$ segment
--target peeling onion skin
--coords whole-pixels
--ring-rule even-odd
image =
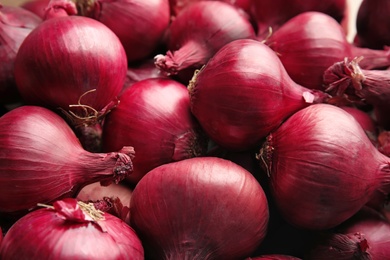
[[[382,154],[375,148],[358,122],[347,112],[336,106],[324,104],[317,104],[298,111],[284,122],[280,127],[269,135],[260,153],[263,163],[265,160],[270,177],[271,192],[278,208],[285,219],[293,225],[304,229],[315,230],[323,230],[333,228],[349,218],[357,212],[379,192],[385,195],[389,193],[390,174],[390,159]]]
[[[147,172],[162,164],[185,159],[205,154],[207,147],[207,139],[194,116],[191,114],[188,92],[184,85],[171,79],[154,79],[152,78],[139,81],[124,91],[120,97],[121,103],[106,117],[103,130],[103,151],[108,152],[114,151],[125,144],[130,144],[136,150],[137,156],[133,159],[134,167],[134,171],[127,180],[134,184],[138,182]]]
[[[188,86],[191,104],[191,110],[211,139],[224,148],[237,151],[245,151],[258,146],[269,133],[281,124],[283,120],[293,113],[314,103],[319,103],[327,101],[328,95],[320,91],[307,89],[297,84],[291,80],[276,54],[266,45],[258,41],[249,39],[242,39],[231,42],[220,49],[194,77]],[[309,96],[311,100],[305,98]]]
[[[144,260],[144,251],[140,240],[134,230],[118,218],[107,213],[103,213],[104,220],[73,220],[67,216],[63,216],[58,210],[67,210],[70,217],[81,218],[77,209],[73,212],[62,205],[61,209],[41,208],[29,213],[14,223],[5,236],[0,248],[0,259],[9,260],[29,259],[33,260],[44,259],[52,260],[65,259],[91,259],[123,260],[127,259],[138,260]],[[65,199],[65,203],[69,204],[73,200]]]
[[[150,259],[200,259],[204,260],[217,259],[243,259],[253,253],[265,236],[269,217],[267,200],[263,190],[260,185],[248,171],[230,161],[214,157],[197,157],[160,166],[147,173],[134,189],[131,204],[131,224],[144,243],[145,252],[150,253]]]
[[[69,126],[60,116],[48,109],[36,106],[22,106],[12,110],[0,118],[0,213],[6,215],[21,215],[36,207],[37,203],[49,203],[57,199],[75,196],[82,187],[88,184],[99,181],[106,185],[112,182],[119,182],[126,178],[132,171],[132,164],[131,159],[134,155],[133,147],[123,147],[120,152],[104,153],[91,153],[84,150],[76,136]]]

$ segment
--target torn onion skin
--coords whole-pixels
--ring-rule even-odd
[[[315,104],[299,111],[290,117],[276,130],[269,135],[258,155],[267,170],[270,177],[271,193],[283,217],[294,226],[310,230],[323,230],[332,228],[340,224],[355,214],[378,193],[387,196],[390,190],[390,159],[378,151],[369,139],[360,124],[347,112],[336,106],[325,104]]]
[[[214,157],[197,157],[167,164],[157,167],[146,174],[137,185],[134,190],[131,202],[131,225],[139,235],[144,244],[146,256],[152,259],[200,259],[204,260],[217,259],[243,259],[250,256],[265,237],[269,217],[267,200],[263,190],[255,178],[245,169],[230,161]]]
[[[21,106],[10,111],[0,118],[0,150],[5,152],[0,152],[0,213],[7,216],[22,215],[32,209],[36,208],[37,203],[49,203],[57,199],[76,196],[78,191],[85,185],[100,181],[104,186],[113,182],[117,183],[125,179],[133,171],[132,159],[134,155],[134,147],[127,146],[120,149],[116,152],[106,153],[92,153],[84,150],[76,136],[66,122],[59,115],[48,109],[37,106]]]
[[[93,205],[77,201],[76,199],[66,198],[66,199],[55,201],[52,206],[43,204],[41,208],[33,211],[23,217],[13,224],[4,237],[3,241],[0,246],[0,251],[1,259],[30,259],[34,260],[43,259],[127,259],[141,260],[144,259],[144,252],[142,242],[132,228],[118,218],[109,214],[95,209]]]
[[[326,102],[330,96],[321,91],[309,89],[297,84],[291,79],[274,51],[266,45],[258,41],[250,39],[240,39],[227,44],[218,51],[201,70],[196,73],[188,86],[191,104],[191,110],[209,137],[219,145],[224,148],[236,151],[243,151],[252,149],[261,143],[268,133],[280,125],[288,116],[301,109],[316,103]]]

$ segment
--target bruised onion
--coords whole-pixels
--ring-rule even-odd
[[[184,85],[171,79],[146,79],[136,83],[122,93],[120,97],[121,102],[105,119],[103,131],[103,150],[107,152],[110,151],[115,151],[120,147],[131,144],[137,152],[137,156],[133,159],[134,167],[134,171],[128,179],[131,183],[136,183],[150,170],[162,164],[202,155],[204,154],[207,147],[206,139],[198,123],[190,111],[190,106],[188,92]]]
[[[38,209],[26,215],[13,224],[5,236],[3,241],[0,246],[0,259],[29,259],[33,260],[44,259],[127,259],[141,260],[145,258],[142,244],[136,233],[128,225],[118,218],[111,215],[97,210],[90,204],[83,203],[74,199],[67,198],[67,199],[55,201],[52,206],[47,205],[46,208]]]
[[[21,100],[16,85],[14,75],[14,64],[17,53],[22,43],[29,33],[41,23],[43,20],[33,13],[20,7],[12,6],[5,6],[0,4],[0,104],[6,104],[18,102]]]
[[[386,66],[390,65],[389,52],[354,47],[348,42],[344,31],[340,24],[332,17],[324,13],[311,11],[300,14],[292,18],[285,23],[266,40],[266,44],[270,46],[278,55],[289,75],[295,82],[305,87],[312,89],[323,89],[323,75],[326,69],[335,63],[351,57],[360,56],[364,56],[367,63],[362,65],[363,69],[367,67],[372,68]]]
[[[170,75],[174,75],[186,69],[194,69],[199,68],[207,62],[221,47],[230,42],[239,39],[250,38],[254,38],[254,31],[252,26],[248,19],[233,6],[224,2],[218,1],[199,1],[188,6],[180,12],[170,25],[167,32],[168,41],[167,46],[168,50],[165,55],[160,54],[155,57],[155,63],[158,68]]]
[[[277,129],[269,135],[260,152],[259,157],[268,171],[270,178],[270,185],[272,196],[283,217],[290,223],[301,228],[315,230],[321,230],[333,228],[345,221],[357,212],[379,192],[385,196],[389,193],[390,183],[390,159],[378,151],[369,139],[360,125],[350,114],[339,107],[327,104],[315,104],[297,112],[290,117]]]
[[[117,35],[124,47],[129,62],[139,61],[149,57],[162,43],[164,34],[170,22],[169,0],[78,0],[73,0],[78,7],[78,14],[96,19],[107,26]]]
[[[295,112],[309,105],[327,100],[328,96],[321,91],[304,88],[291,80],[276,54],[266,45],[258,41],[250,39],[240,39],[227,44],[219,50],[199,72],[195,74],[189,85],[191,105],[191,110],[211,139],[224,148],[235,150],[247,150],[258,145],[266,135],[277,127],[289,116]]]
[[[18,214],[36,207],[36,203],[49,203],[57,199],[76,195],[81,188],[88,184],[99,181],[106,185],[112,182],[118,182],[126,178],[132,171],[133,148],[128,146],[121,148],[120,152],[102,153],[91,153],[84,150],[74,133],[65,121],[60,116],[48,109],[36,106],[21,106],[10,111],[0,118],[0,167],[0,212],[7,214]]]
[[[204,260],[217,259],[243,259],[251,254],[262,241],[266,233],[268,221],[268,206],[266,197],[262,188],[255,178],[245,169],[230,161],[214,157],[197,157],[167,164],[157,167],[146,174],[135,187],[131,201],[131,224],[139,235],[144,244],[146,256],[152,259],[200,259]]]

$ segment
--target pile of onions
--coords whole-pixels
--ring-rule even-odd
[[[21,7],[34,13],[43,19],[45,18],[45,10],[48,5],[50,1],[51,0],[29,0],[21,4]]]
[[[362,68],[368,69],[390,65],[389,52],[384,50],[381,51],[354,47],[348,42],[346,37],[345,32],[339,23],[329,15],[319,12],[312,11],[299,14],[286,22],[266,40],[266,44],[270,46],[278,55],[289,75],[295,82],[305,87],[312,89],[323,89],[323,73],[327,68],[335,63],[351,57],[360,56],[366,57],[361,64]]]
[[[250,12],[257,26],[257,33],[259,38],[263,38],[267,36],[270,27],[274,31],[276,31],[285,23],[290,19],[302,13],[310,11],[315,11],[324,13],[334,18],[339,23],[341,23],[347,13],[347,0],[329,0],[325,1],[309,0],[290,0],[287,5],[286,0],[263,0],[259,1],[251,1]]]
[[[390,105],[390,70],[368,70],[362,69],[359,65],[360,58],[356,58],[351,60],[346,59],[343,61],[337,62],[328,68],[324,73],[323,79],[326,91],[333,95],[347,98],[351,103],[360,104],[367,104],[372,106],[374,111],[376,121],[379,127],[389,130],[390,128],[390,119],[389,115]]]
[[[357,32],[354,41],[354,43],[358,46],[375,49],[383,49],[384,46],[390,46],[390,37],[389,33],[390,27],[390,22],[388,14],[390,10],[390,2],[386,0],[363,0],[358,10],[356,21],[356,28]]]
[[[0,104],[7,104],[20,101],[20,99],[14,77],[14,64],[17,53],[23,41],[30,32],[39,25],[43,21],[38,16],[31,12],[20,7],[10,6],[3,6],[0,4],[0,77]]]
[[[27,259],[35,260],[42,259],[129,259],[140,260],[144,260],[144,251],[140,240],[134,230],[121,220],[107,213],[104,213],[95,209],[92,204],[83,203],[74,199],[67,199],[55,201],[52,206],[47,206],[29,213],[13,224],[4,237],[3,241],[0,245],[0,259]]]
[[[369,208],[363,208],[363,209],[334,230],[320,235],[318,240],[314,244],[308,254],[308,259],[318,260],[333,259],[387,259],[390,254],[390,222],[383,215],[376,211]]]
[[[0,212],[6,214],[18,214],[36,207],[37,203],[49,203],[57,199],[75,196],[82,187],[88,184],[99,181],[106,186],[112,182],[119,182],[127,177],[132,171],[132,159],[134,152],[133,147],[123,147],[120,152],[104,153],[91,153],[84,150],[74,133],[65,121],[60,116],[48,109],[36,106],[22,106],[12,110],[0,118],[0,150],[5,152],[0,153]]]
[[[270,186],[273,198],[282,215],[287,221],[295,226],[311,230],[322,230],[335,227],[349,218],[357,212],[375,196],[379,193],[386,197],[390,190],[390,159],[378,151],[369,139],[360,125],[349,113],[336,106],[325,104],[316,104],[300,110],[290,117],[276,130],[269,135],[260,152],[259,157],[270,175]]]
[[[167,164],[158,167],[147,173],[135,187],[131,201],[131,224],[143,242],[148,259],[192,259],[196,260],[227,259],[243,259],[250,256],[262,241],[266,233],[268,218],[268,205],[263,189],[253,176],[243,168],[230,161],[214,157],[197,157]]]
[[[158,68],[170,75],[175,75],[186,69],[192,69],[199,68],[203,65],[224,45],[237,39],[254,38],[255,35],[253,27],[249,21],[238,9],[231,5],[220,1],[199,1],[189,6],[180,12],[170,25],[167,34],[168,39],[167,46],[168,50],[166,55],[159,54],[155,58],[155,63]]]
[[[134,172],[129,176],[128,180],[133,183],[137,182],[150,170],[162,164],[202,155],[206,152],[207,144],[206,139],[197,121],[191,113],[188,92],[184,85],[172,79],[146,79],[136,83],[122,93],[120,97],[121,102],[105,119],[103,131],[103,151],[108,152],[115,151],[119,148],[131,144],[136,151],[137,155],[133,160],[134,166]]]
[[[191,110],[209,137],[222,147],[233,150],[247,150],[260,144],[265,136],[277,127],[289,116],[295,112],[314,103],[325,102],[329,96],[318,90],[312,90],[302,87],[291,80],[276,54],[266,45],[258,41],[250,39],[240,39],[223,46],[194,77],[189,84],[189,88],[191,104]]]
[[[78,15],[90,17],[99,21],[107,26],[117,35],[124,47],[129,62],[135,62],[149,57],[162,43],[165,31],[169,25],[170,19],[169,1],[167,0],[78,0],[65,0],[69,2],[76,2],[78,9]]]

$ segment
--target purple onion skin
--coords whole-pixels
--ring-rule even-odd
[[[276,54],[266,45],[258,41],[249,39],[241,39],[227,44],[218,51],[199,72],[189,84],[191,107],[192,112],[198,120],[209,137],[222,147],[232,150],[239,151],[249,150],[260,144],[267,134],[280,125],[285,118],[297,111],[314,103],[325,101],[328,96],[321,92],[310,90],[299,85],[291,80]],[[310,101],[305,98],[305,94],[314,98]]]
[[[15,77],[18,89],[23,99],[27,104],[44,106],[53,109],[61,108],[68,111],[70,105],[77,105],[81,96],[88,91],[97,90],[82,97],[81,104],[90,106],[99,112],[115,98],[120,92],[124,82],[127,70],[126,54],[118,38],[108,27],[97,21],[86,17],[76,16],[65,16],[47,19],[28,35],[20,48],[15,61]],[[76,109],[76,113],[85,117],[83,110]]]
[[[14,64],[16,56],[20,46],[29,33],[41,23],[43,20],[33,13],[20,7],[12,6],[3,6],[0,3],[0,77],[0,104],[6,104],[18,102],[20,101],[20,96],[17,89],[14,76]]]
[[[358,211],[378,192],[388,195],[389,185],[389,158],[382,154],[375,148],[358,122],[347,112],[335,106],[324,104],[316,104],[297,112],[289,118],[276,130],[269,135],[263,147],[261,156],[267,163],[266,167],[269,172],[272,195],[281,213],[286,220],[293,225],[304,229],[315,230],[323,230],[333,228],[349,218]]]
[[[117,260],[128,259],[140,260],[145,258],[142,245],[136,233],[124,222],[108,213],[104,213],[104,219],[97,222],[90,221],[80,222],[71,221],[58,214],[55,210],[45,208],[33,211],[23,217],[13,224],[5,236],[0,248],[0,259],[7,259],[11,260],[28,259],[34,260],[43,259],[113,259]]]
[[[131,224],[139,235],[144,244],[146,255],[150,254],[150,259],[200,259],[204,260],[217,259],[243,259],[251,254],[261,242],[265,236],[268,220],[268,205],[263,189],[253,176],[243,168],[230,161],[214,157],[197,157],[160,166],[147,173],[135,187],[131,201]]]
[[[132,170],[131,158],[133,153],[132,149],[124,148],[120,152],[106,153],[91,153],[84,150],[74,133],[65,121],[52,111],[42,107],[34,106],[22,106],[12,110],[0,118],[0,213],[7,215],[21,215],[36,207],[37,203],[48,203],[60,198],[76,196],[77,192],[84,186],[91,183],[100,181],[105,183],[118,182],[124,179]]]
[[[128,89],[124,91],[120,97],[121,103],[106,117],[103,132],[103,152],[115,151],[117,147],[127,144],[131,144],[136,151],[137,155],[133,160],[134,166],[134,171],[128,179],[131,183],[136,183],[149,171],[162,164],[202,155],[206,152],[207,145],[207,141],[203,132],[190,110],[189,96],[186,87],[182,84],[171,79],[148,79],[137,82]]]

